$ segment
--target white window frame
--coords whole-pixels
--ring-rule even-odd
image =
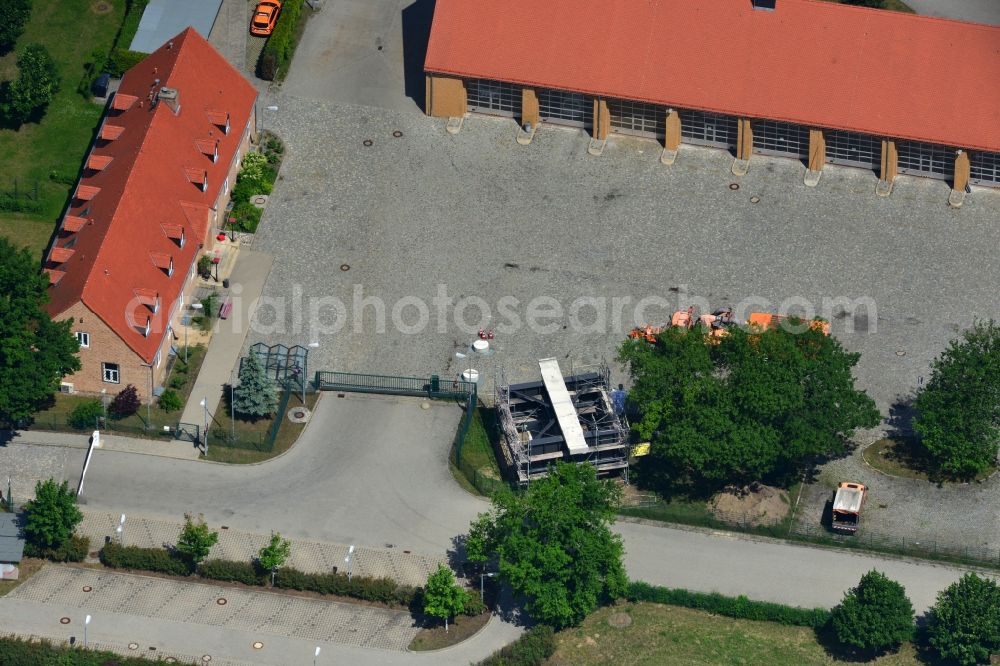
[[[224,195],[228,194],[229,190],[229,179],[227,176],[224,180],[223,187],[223,195]]]
[[[170,257],[167,272],[168,277],[172,277],[172,276],[174,272],[174,264],[173,259],[174,258]]]
[[[78,331],[74,333],[81,349],[85,349],[90,347],[90,334],[87,332]]]
[[[121,384],[120,371],[120,364],[107,362],[102,362],[102,380],[104,383]]]
[[[179,240],[179,247],[183,249],[186,239],[186,235],[183,227],[181,227],[181,232]]]

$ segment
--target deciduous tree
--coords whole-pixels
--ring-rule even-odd
[[[23,530],[27,539],[40,548],[47,549],[57,549],[72,537],[75,528],[82,520],[83,516],[76,504],[76,495],[68,487],[66,480],[60,484],[52,479],[36,482],[35,499],[26,503]]]
[[[16,126],[24,122],[41,116],[59,88],[59,74],[55,63],[46,48],[39,44],[29,44],[17,57],[18,76],[12,81],[4,85],[0,99],[0,111],[6,124]]]
[[[8,0],[0,4],[0,55],[7,53],[13,48],[17,40],[23,32],[30,17],[31,9],[31,0]]]
[[[56,391],[63,376],[81,368],[76,353],[80,347],[71,332],[72,321],[53,322],[43,308],[48,299],[48,276],[39,270],[38,262],[25,250],[16,248],[4,238],[0,238],[0,422],[14,424],[29,417]]]
[[[472,561],[483,563],[496,559],[501,578],[517,592],[527,597],[527,609],[536,620],[555,627],[575,625],[600,604],[616,599],[624,593],[627,581],[622,561],[623,549],[621,539],[610,531],[621,489],[609,481],[598,480],[593,467],[559,462],[553,467],[547,477],[531,483],[526,492],[518,494],[504,488],[494,495],[492,512],[479,516],[471,526],[466,545],[467,557]]]
[[[212,531],[208,528],[203,516],[199,515],[196,521],[191,514],[185,514],[185,523],[177,541],[176,550],[189,558],[195,566],[207,557],[212,547],[217,543],[219,536],[218,532]]]
[[[968,573],[939,594],[935,605],[928,614],[928,641],[943,659],[966,665],[988,662],[991,654],[1000,652],[1000,586],[993,580]]]
[[[424,613],[444,620],[446,633],[448,630],[448,620],[463,611],[469,593],[456,583],[454,575],[451,569],[440,563],[437,570],[430,574],[425,587],[423,597]]]
[[[876,426],[880,417],[872,399],[854,386],[852,371],[860,355],[846,352],[835,338],[799,324],[804,331],[795,332],[795,328],[754,331],[735,328],[714,344],[700,327],[690,329],[670,328],[659,335],[654,345],[642,340],[627,340],[620,349],[618,358],[628,366],[634,381],[629,400],[638,406],[642,416],[634,426],[641,438],[651,441],[651,452],[638,468],[646,480],[664,492],[682,487],[707,492],[728,484],[747,484],[760,481],[786,482],[819,457],[843,453],[855,428]]]
[[[873,654],[897,646],[904,641],[911,639],[914,631],[914,608],[906,595],[904,586],[873,569],[862,577],[857,587],[851,588],[845,595],[841,603],[833,609],[831,618],[833,627],[838,639],[843,644]]]
[[[953,340],[945,351],[933,362],[930,380],[916,398],[915,405],[917,414],[914,425],[931,466],[940,476],[967,479],[987,470],[996,463],[1000,441],[1000,326],[992,320],[985,322],[977,322],[957,340]]]
[[[109,410],[114,417],[119,418],[124,418],[136,413],[141,404],[137,389],[134,385],[129,384],[116,394],[110,405]]]
[[[291,544],[289,540],[283,539],[279,533],[272,532],[270,542],[259,550],[258,555],[258,562],[263,569],[271,572],[271,584],[274,585],[275,571],[284,565],[289,557],[291,552]]]

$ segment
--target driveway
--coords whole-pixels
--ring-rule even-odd
[[[415,111],[422,105],[424,92],[423,62],[433,9],[432,0],[331,0],[312,17],[298,47],[282,90],[291,95],[406,111]]]
[[[440,553],[486,504],[463,491],[450,475],[446,459],[462,413],[459,406],[410,398],[373,397],[327,393],[321,397],[311,421],[296,445],[285,455],[259,465],[237,466],[155,458],[118,452],[96,451],[88,474],[84,496],[89,509],[136,514],[175,521],[186,512],[203,513],[209,523],[262,534],[279,529],[286,537],[383,548],[388,545],[421,553]]]

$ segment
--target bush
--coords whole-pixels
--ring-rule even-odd
[[[278,588],[317,592],[321,594],[342,596],[388,604],[410,605],[416,592],[416,588],[400,585],[390,578],[373,578],[354,576],[349,580],[347,575],[339,573],[306,573],[290,567],[283,567],[276,570],[274,586]]]
[[[265,572],[261,572],[253,563],[218,559],[203,561],[197,568],[198,575],[204,578],[221,581],[238,582],[248,585],[262,585],[266,583],[267,576]]]
[[[121,419],[136,413],[141,405],[136,386],[129,384],[118,393],[112,401],[109,407],[109,412],[116,418]]]
[[[839,642],[847,646],[863,651],[874,653],[894,647],[913,638],[914,630],[914,609],[902,585],[873,569],[862,577],[858,586],[850,589],[840,604],[833,609],[831,616],[832,626]]]
[[[13,48],[17,40],[23,33],[31,13],[31,0],[9,0],[0,5],[0,55],[7,53]]]
[[[0,195],[0,211],[7,212],[13,212],[36,213],[41,211],[41,206],[40,202],[26,198],[14,197],[4,194]]]
[[[935,604],[928,613],[927,636],[929,644],[938,652],[942,659],[965,665],[988,662],[992,653],[1000,652],[1000,587],[994,580],[969,573],[940,593]]]
[[[267,41],[258,62],[258,77],[267,80],[274,80],[279,70],[286,66],[294,53],[295,43],[295,31],[301,12],[303,0],[291,0],[284,3],[282,12],[279,16],[275,27]]]
[[[65,545],[71,538],[77,525],[82,521],[83,516],[76,504],[76,494],[69,489],[67,480],[59,483],[52,478],[35,483],[35,498],[25,504],[22,531],[26,539],[40,548],[57,550]]]
[[[197,273],[203,278],[211,277],[212,263],[211,257],[206,254],[198,258],[197,267]]]
[[[468,593],[465,598],[462,613],[467,616],[478,616],[486,611],[486,605],[480,598],[479,593]]]
[[[41,558],[57,562],[82,562],[89,554],[90,542],[89,537],[74,535],[57,548],[45,548],[37,546],[30,542],[25,542],[24,554],[29,557]]]
[[[249,233],[254,233],[259,225],[262,216],[263,210],[248,202],[243,202],[236,205],[231,212],[231,216],[236,218],[236,222],[232,225],[236,230]]]
[[[244,178],[252,180],[263,180],[265,175],[264,170],[267,163],[266,157],[261,152],[249,152],[244,157],[242,161],[239,173],[239,178]]]
[[[265,48],[262,52],[261,56],[258,62],[257,72],[259,77],[264,80],[273,81],[276,76],[278,68],[278,62],[276,53]]]
[[[100,560],[106,566],[118,569],[149,571],[180,576],[189,576],[194,570],[190,559],[168,550],[161,548],[143,548],[132,546],[122,546],[113,542],[108,542],[102,549],[100,553]]]
[[[643,601],[692,608],[732,618],[774,622],[785,625],[810,627],[816,629],[825,626],[830,621],[830,611],[822,608],[807,609],[768,602],[753,601],[744,596],[730,597],[715,593],[700,593],[686,590],[660,587],[639,581],[634,581],[629,583],[625,596],[631,602]]]
[[[186,384],[187,378],[186,374],[180,372],[175,369],[174,373],[168,382],[170,389],[179,390]],[[161,407],[162,405],[162,396],[161,397]]]
[[[167,412],[175,411],[183,408],[184,404],[183,400],[173,388],[163,391],[158,400],[158,404],[160,408]],[[181,384],[182,386],[185,380],[182,377]],[[173,385],[173,379],[170,384]]]
[[[143,60],[147,54],[120,48],[117,48],[112,50],[106,61],[106,69],[113,77],[120,78],[128,70]]]
[[[537,625],[525,633],[514,642],[502,648],[477,664],[477,666],[540,666],[555,653],[556,646],[554,631],[551,627],[544,625]]]
[[[0,662],[6,666],[39,666],[48,665],[71,666],[148,666],[153,662],[141,657],[124,657],[110,652],[84,649],[79,646],[55,645],[44,639],[33,638],[2,637],[0,641]]]
[[[41,117],[59,87],[59,74],[58,69],[47,49],[39,44],[28,44],[17,57],[18,75],[14,81],[5,82],[0,97],[0,112],[5,122],[13,126],[17,126],[24,122]]]
[[[88,400],[77,405],[70,414],[69,423],[73,428],[80,430],[91,430],[97,427],[98,421],[104,414],[104,409],[101,402],[97,400]]]

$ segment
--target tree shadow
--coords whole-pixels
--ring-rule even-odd
[[[404,93],[414,101],[421,110],[425,110],[426,92],[424,65],[435,4],[435,0],[416,0],[402,11],[402,30],[404,67]]]
[[[446,552],[447,563],[452,570],[458,573],[460,577],[467,578],[478,568],[478,564],[467,561],[467,557],[466,544],[468,536],[464,534],[455,535],[451,540],[452,546]]]
[[[888,429],[886,435],[890,439],[911,438],[915,436],[913,425],[916,414],[914,394],[900,396],[890,407],[887,421]]]

